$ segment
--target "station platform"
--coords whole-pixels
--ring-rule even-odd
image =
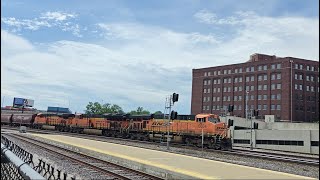
[[[116,163],[151,174],[156,175],[165,179],[314,179],[312,178],[274,171],[239,165],[217,161],[177,154],[147,149],[104,142],[66,136],[47,134],[30,134],[48,142],[58,142],[63,144],[78,151],[92,155],[94,153],[99,153],[101,158],[105,160],[109,160]]]

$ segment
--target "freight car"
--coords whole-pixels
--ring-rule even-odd
[[[48,129],[71,132],[93,134],[142,140],[149,141],[166,141],[167,138],[174,142],[197,146],[202,146],[202,134],[203,136],[203,146],[209,148],[220,149],[231,148],[231,139],[228,134],[228,129],[227,125],[219,120],[219,116],[212,114],[184,115],[178,116],[178,120],[164,120],[162,115],[140,115],[136,116],[128,114],[108,115],[69,114],[64,114],[60,115],[56,114],[39,114],[35,115],[25,114],[15,114],[11,116],[11,123],[8,115],[1,116],[1,124],[8,124],[8,117],[11,125],[15,126],[20,124],[34,128]]]

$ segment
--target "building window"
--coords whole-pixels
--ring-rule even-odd
[[[214,76],[218,75],[217,74],[216,71],[213,72]]]
[[[223,74],[227,74],[227,70],[222,71],[225,73]]]
[[[311,70],[310,69],[309,65],[307,65],[307,71]]]
[[[306,86],[306,91],[310,91],[310,87],[308,86]]]
[[[261,100],[262,99],[262,95],[258,95],[258,100]]]
[[[231,87],[228,87],[227,90],[229,92],[231,92]]]
[[[251,100],[254,100],[254,95],[251,95]]]
[[[208,72],[208,76],[211,76],[211,72]]]
[[[207,88],[207,93],[210,93],[210,89],[211,91],[210,87],[208,90]]]
[[[261,105],[259,104],[258,106],[258,110],[261,110]]]
[[[223,90],[223,92],[226,92],[227,91],[227,87],[224,87]]]
[[[276,75],[274,74],[271,75],[271,80],[275,80]]]
[[[237,105],[234,105],[234,110],[237,110]]]
[[[229,78],[228,81],[228,83],[231,83],[231,78]]]
[[[239,86],[239,91],[242,91],[242,86]]]
[[[238,110],[242,110],[242,105],[239,105]]]
[[[314,71],[314,66],[311,66],[311,71]]]
[[[218,100],[216,101],[220,101],[220,97],[215,98]]]
[[[212,107],[212,110],[216,110],[216,106],[214,104]]]
[[[259,75],[258,77],[258,81],[262,81],[262,75]]]
[[[298,86],[299,85],[295,84],[295,90],[298,90]]]
[[[281,94],[277,94],[277,100],[281,100]]]
[[[213,97],[212,100],[214,103],[216,101],[216,97]]]
[[[203,110],[206,110],[206,106],[203,106]]]
[[[297,81],[298,77],[298,74],[295,74],[295,78]]]
[[[263,100],[267,100],[267,95],[263,95]]]
[[[276,64],[272,64],[271,67],[271,69],[275,69],[276,66],[274,65]]]
[[[208,80],[208,83],[206,84],[210,85],[211,84],[211,80]]]
[[[258,71],[262,71],[262,66],[258,66]]]
[[[311,86],[311,92],[314,92],[314,86]]]
[[[300,70],[303,70],[303,65],[300,64]]]
[[[307,75],[306,78],[307,81],[310,81],[310,76]]]
[[[216,110],[220,110],[220,106],[218,106],[217,105]]]
[[[223,96],[223,101],[226,101],[226,96]]]
[[[263,110],[267,110],[267,105],[263,105]]]
[[[237,96],[234,96],[234,101],[237,101]]]
[[[246,91],[249,91],[250,90],[250,86],[246,86]]]
[[[277,105],[277,110],[281,110],[281,105]]]
[[[242,82],[242,77],[239,77],[239,82]]]
[[[297,64],[295,64],[295,69],[298,69],[299,65]]]
[[[281,74],[277,74],[277,79],[281,79]]]
[[[264,65],[263,68],[263,70],[267,70],[267,65]]]
[[[281,84],[277,84],[277,89],[281,89]]]
[[[227,101],[231,101],[231,99],[229,95],[227,98]]]
[[[277,64],[277,69],[281,69],[281,64]]]
[[[271,96],[271,100],[275,100],[276,99],[276,95],[272,94]]]
[[[207,72],[206,73],[205,71],[204,76],[207,76]]]
[[[236,85],[234,88],[234,92],[237,92],[238,91],[238,87]]]
[[[258,85],[258,90],[262,90],[262,85]]]
[[[271,106],[271,110],[275,110],[275,105],[273,103]]]
[[[264,80],[267,80],[267,75],[264,75]]]
[[[250,140],[242,139],[235,139],[234,138],[233,143],[240,144],[250,144]]]
[[[312,83],[314,80],[314,76],[310,76]]]
[[[228,70],[228,74],[231,74],[231,70]]]
[[[275,88],[275,84],[271,84],[271,90],[274,90]]]
[[[238,96],[238,100],[241,101],[242,101],[242,96],[240,96],[242,95]]]
[[[218,74],[219,76],[221,73],[219,69]]]
[[[220,79],[218,79],[217,82],[217,84],[220,84]]]
[[[223,83],[227,83],[227,78],[224,78],[223,81]]]
[[[269,145],[282,145],[297,146],[304,146],[304,142],[302,141],[296,141],[280,140],[256,140],[256,144]]]
[[[248,75],[246,78],[246,82],[249,82],[250,81],[250,77]]]
[[[237,73],[238,73],[238,69],[235,69],[234,72]]]
[[[252,91],[254,91],[254,86],[251,86],[250,89]]]
[[[319,146],[319,141],[311,141],[311,146]]]
[[[217,92],[219,93],[220,92],[220,88],[217,88]]]
[[[299,80],[303,80],[303,75],[299,75]]]
[[[238,82],[238,78],[236,78],[238,77],[234,78],[234,82],[237,83]]]
[[[303,89],[302,85],[299,85],[299,89],[302,90],[303,90]]]
[[[263,85],[263,90],[267,90],[267,85]]]
[[[251,81],[254,81],[254,76],[251,76]]]
[[[206,90],[208,89],[204,89],[203,93],[204,93],[208,92]]]
[[[250,110],[254,110],[254,105],[251,105],[250,108]]]
[[[242,73],[242,68],[239,68],[239,73]]]

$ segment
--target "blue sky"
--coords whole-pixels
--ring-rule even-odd
[[[23,97],[35,100],[35,108],[44,109],[48,106],[58,106],[69,107],[74,111],[81,112],[90,100],[121,105],[126,112],[141,106],[151,111],[163,110],[165,97],[174,92],[181,94],[179,101],[174,107],[181,114],[190,114],[192,69],[234,63],[240,63],[247,60],[252,53],[274,54],[281,57],[292,56],[319,61],[319,1],[313,0],[304,1],[296,0],[274,0],[266,1],[244,0],[240,2],[235,0],[215,1],[198,0],[156,1],[145,0],[133,1],[110,0],[106,1],[27,1],[1,0],[1,97],[4,101],[4,105],[10,105],[14,97]]]

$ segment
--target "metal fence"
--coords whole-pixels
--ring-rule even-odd
[[[35,160],[32,154],[26,151],[19,146],[15,144],[4,136],[1,136],[1,180],[31,179],[36,179],[59,180],[64,180],[68,179],[75,180],[74,176],[68,177],[68,174],[54,167],[50,164],[41,159]]]

